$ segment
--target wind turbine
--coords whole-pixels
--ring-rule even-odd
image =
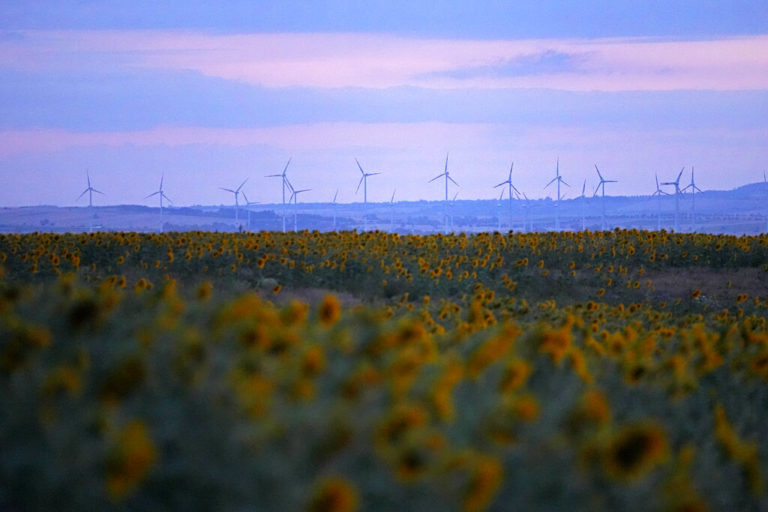
[[[222,187],[218,187],[222,190],[233,193],[235,200],[235,214],[236,212],[235,219],[237,225],[239,221],[239,195],[241,190],[244,185],[248,180],[247,178],[235,189],[226,188]]]
[[[455,213],[454,209],[456,205],[456,200],[459,192],[457,191],[454,195],[454,196],[449,205],[450,211],[450,225],[451,229],[453,229],[454,223],[454,213]]]
[[[285,209],[286,201],[286,187],[288,188],[289,192],[293,192],[293,188],[290,182],[287,177],[287,168],[291,162],[291,158],[289,158],[281,174],[274,174],[264,176],[266,177],[278,177],[281,179],[282,201],[283,208],[282,209],[282,231],[285,232],[286,228],[285,224],[286,208]],[[290,203],[290,197],[288,202]]]
[[[458,183],[452,178],[450,176],[448,169],[448,155],[447,153],[445,163],[444,172],[438,175],[432,179],[427,182],[430,183],[435,181],[443,177],[445,178],[445,195],[444,210],[445,208],[444,217],[444,228],[447,232],[448,216],[448,212],[447,210],[449,202],[448,197],[448,183],[449,181],[453,183],[458,187]]]
[[[88,204],[89,212],[89,232],[93,232],[93,219],[95,216],[92,212],[92,196],[93,192],[104,195],[104,193],[92,187],[88,170],[87,173],[87,188],[78,196],[77,200],[80,200],[87,192],[89,195],[89,206]]]
[[[516,187],[513,184],[511,180],[513,170],[514,162],[512,162],[509,172],[507,180],[504,181],[494,186],[495,189],[504,185],[508,185],[508,192],[510,208],[512,207],[513,196],[512,192],[514,191],[516,196],[519,197],[520,193]]]
[[[297,231],[297,204],[298,204],[297,200],[300,193],[306,192],[312,189],[298,189],[300,190],[293,189],[292,193],[289,199],[289,204],[292,200],[294,204],[294,231]]]
[[[502,187],[504,185],[508,185],[509,206],[510,224],[511,229],[512,220],[511,216],[513,200],[513,191],[515,192],[515,196],[519,198],[520,194],[518,190],[513,184],[511,179],[514,163],[513,161],[509,170],[508,179],[494,186],[494,188]]]
[[[559,173],[559,158],[558,156],[556,167],[556,177],[554,178],[544,187],[545,189],[554,183],[558,184],[557,185],[557,201],[555,205],[556,209],[555,230],[558,231],[560,230],[559,214],[559,203],[562,197],[560,191],[560,187],[561,183],[567,186],[569,186],[562,178]]]
[[[367,204],[367,179],[368,177],[381,174],[380,172],[374,172],[366,173],[363,169],[357,158],[354,158],[360,171],[362,176],[355,192],[357,194],[361,185],[363,185],[364,191],[364,205]]]
[[[335,193],[332,201],[333,221],[333,230],[336,231],[336,204],[338,193],[338,188]]]
[[[89,195],[89,208],[92,208],[92,196],[93,192],[104,195],[104,193],[92,187],[88,170],[87,173],[87,183],[88,185],[86,189],[78,196],[77,200],[80,200],[87,192]]]
[[[616,183],[618,180],[608,180],[604,179],[599,170],[596,164],[594,165],[600,180],[594,192],[593,197],[595,197],[599,189],[602,188],[602,230],[606,230],[605,213],[605,183]]]
[[[459,186],[457,182],[452,178],[450,176],[448,169],[448,153],[446,156],[444,172],[438,175],[429,181],[429,183],[433,182],[441,177],[445,177],[445,201],[447,205],[448,199],[448,182],[450,181],[457,186]]]
[[[675,190],[675,209],[674,228],[676,232],[678,229],[679,207],[679,198],[681,191],[679,186],[679,182],[681,177],[684,170],[684,167],[683,167],[674,181],[660,183],[663,185],[670,186],[674,186]]]
[[[394,189],[390,200],[390,226],[389,231],[392,232],[393,230],[394,204],[394,200],[396,191],[396,189]]]
[[[650,197],[657,196],[657,231],[661,231],[661,195],[670,195],[662,190],[659,183],[657,174],[655,175],[656,187],[655,192]]]
[[[164,176],[165,175],[161,175],[161,179],[160,184],[158,190],[146,196],[145,196],[144,200],[154,196],[159,196],[160,204],[161,229],[162,232],[163,228],[163,199],[167,200],[169,203],[173,203],[164,192],[163,188]]]
[[[584,179],[581,194],[578,199],[581,199],[581,205],[582,227],[582,231],[585,231],[585,205],[586,199],[585,195],[586,185],[586,179]]]
[[[248,218],[247,225],[250,229],[251,225],[251,211],[250,206],[255,205],[260,203],[257,201],[249,201],[245,192],[242,192],[243,198],[244,196],[246,210],[248,214]]]
[[[290,192],[293,189],[287,177],[287,168],[291,162],[291,158],[289,158],[282,172],[283,173],[267,175],[264,177],[277,177],[281,178],[282,198],[282,204],[285,205],[286,203],[286,196],[285,198],[286,190],[286,186],[288,186]],[[289,201],[290,204],[290,198]]]
[[[695,231],[696,220],[695,213],[695,192],[702,192],[696,185],[694,175],[694,166],[692,166],[691,175],[691,180],[690,184],[685,187],[681,190],[683,193],[690,189],[692,196],[692,230]]]
[[[525,223],[524,230],[527,232],[533,231],[532,224],[530,221],[530,202],[526,194],[523,192],[522,194],[525,200],[525,202],[523,206],[525,210],[524,225]]]
[[[768,184],[768,176],[767,178],[766,173],[764,170],[763,174],[764,180],[764,184]],[[766,232],[768,232],[768,221],[767,219]]]

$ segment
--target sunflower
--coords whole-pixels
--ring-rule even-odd
[[[624,481],[632,481],[643,477],[666,459],[668,452],[668,442],[666,433],[657,423],[648,422],[630,425],[618,433],[610,443],[604,456],[604,468],[609,477]]]
[[[336,323],[340,317],[341,307],[337,298],[333,294],[328,294],[323,298],[318,311],[318,317],[321,324],[327,327]]]
[[[345,479],[340,477],[327,477],[317,484],[310,498],[307,508],[308,512],[352,512],[358,508],[359,497],[355,487]]]

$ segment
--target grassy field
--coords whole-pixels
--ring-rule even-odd
[[[2,235],[0,243],[0,509],[147,510],[597,510],[760,510],[768,508],[766,472],[768,465],[768,236],[742,237],[618,230],[603,232],[405,236],[380,232],[219,234],[202,232],[156,234]]]

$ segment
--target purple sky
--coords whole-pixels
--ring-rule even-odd
[[[531,198],[552,194],[544,185],[552,178],[557,157],[571,197],[579,194],[584,178],[594,191],[597,163],[606,178],[620,180],[607,189],[607,194],[648,194],[655,189],[653,174],[672,179],[682,166],[695,166],[697,182],[702,189],[725,189],[760,180],[768,166],[768,21],[768,7],[760,1],[698,2],[612,2],[610,9],[593,2],[492,2],[481,8],[470,2],[373,2],[364,4],[325,0],[308,7],[301,2],[189,2],[185,8],[155,7],[153,2],[78,2],[75,6],[40,0],[31,2],[9,1],[0,6],[0,177],[0,205],[76,204],[88,171],[95,187],[105,192],[96,204],[152,204],[143,200],[165,175],[165,191],[177,205],[230,203],[231,197],[217,187],[233,187],[249,177],[245,190],[251,201],[278,202],[279,182],[263,176],[280,171],[290,156],[289,176],[296,188],[311,188],[302,201],[329,201],[338,188],[340,202],[362,201],[354,192],[359,178],[355,157],[369,170],[383,172],[369,181],[369,200],[387,201],[395,188],[400,200],[440,199],[443,189],[426,182],[442,171],[446,153],[450,152],[449,169],[459,185],[459,199],[491,198],[514,160],[514,184]]]

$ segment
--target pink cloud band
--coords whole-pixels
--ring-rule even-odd
[[[224,35],[169,31],[28,31],[21,38],[0,42],[0,67],[53,68],[79,65],[85,59],[91,65],[190,70],[210,76],[267,87],[352,87],[381,88],[399,86],[414,86],[432,88],[547,88],[580,91],[663,90],[687,89],[732,90],[768,89],[768,35],[686,41],[643,38],[503,40],[486,41],[408,38],[399,36],[348,33],[262,34]],[[534,65],[537,55],[563,55],[563,63],[541,68]],[[504,72],[510,63],[517,64],[513,73]]]

